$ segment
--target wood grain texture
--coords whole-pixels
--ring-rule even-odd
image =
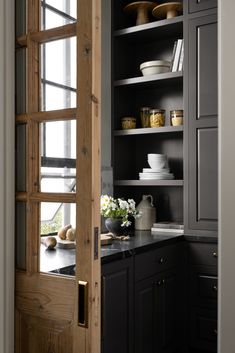
[[[38,0],[28,0],[28,32],[21,42],[27,41],[27,113],[16,117],[16,123],[27,123],[27,129],[27,187],[25,193],[18,193],[16,198],[20,201],[27,201],[26,272],[17,271],[16,276],[16,353],[100,353],[100,257],[94,260],[95,241],[94,236],[94,228],[100,228],[100,211],[99,207],[100,187],[100,135],[101,57],[100,0],[89,0],[85,2],[78,1],[79,23],[45,31],[40,31],[40,8]],[[43,274],[39,272],[40,253],[39,248],[40,202],[77,202],[77,228],[81,235],[78,240],[77,255],[77,267],[76,278],[72,279],[57,275]],[[78,108],[49,112],[40,112],[40,64],[39,45],[43,43],[72,36],[79,35],[78,46]],[[40,123],[45,121],[66,120],[77,119],[77,190],[78,194],[54,193],[40,193],[40,137],[39,133]],[[78,327],[78,288],[77,284],[79,279],[87,281],[89,286],[88,315],[88,328]]]
[[[64,39],[73,36],[75,36],[77,32],[77,27],[76,23],[72,23],[74,24],[70,24],[63,26],[42,31],[40,31],[34,32],[30,34],[30,39],[33,41],[40,43],[45,43],[56,40]]]
[[[26,123],[31,120],[32,120],[39,123],[43,122],[52,121],[68,120],[75,119],[77,116],[77,109],[75,108],[71,108],[67,109],[58,110],[50,111],[44,111],[31,113],[25,114],[20,114],[16,116],[16,123]]]
[[[96,261],[94,258],[95,243],[94,236],[94,227],[100,228],[100,207],[99,203],[100,191],[100,125],[101,77],[101,4],[99,0],[78,1],[78,18],[80,34],[78,44],[78,64],[84,69],[79,71],[77,88],[78,87],[78,97],[79,117],[77,125],[77,136],[78,141],[77,148],[77,203],[78,207],[77,218],[77,223],[78,233],[82,235],[78,238],[77,255],[77,280],[87,281],[89,285],[88,328],[75,326],[75,346],[80,347],[73,353],[100,353],[100,255]],[[82,344],[78,344],[81,339]]]

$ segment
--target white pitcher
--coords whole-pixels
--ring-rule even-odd
[[[137,209],[140,213],[140,217],[138,217],[135,221],[135,229],[138,230],[151,230],[151,229],[153,225],[156,221],[156,209],[153,204],[153,199],[152,195],[143,195],[142,197],[142,201],[138,204]],[[151,202],[149,200],[150,198]]]

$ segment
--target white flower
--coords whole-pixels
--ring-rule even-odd
[[[131,222],[129,220],[125,220],[125,222],[124,220],[121,226],[123,227],[127,227],[131,225]]]
[[[127,201],[120,199],[118,199],[119,205],[122,210],[129,210],[129,205]]]

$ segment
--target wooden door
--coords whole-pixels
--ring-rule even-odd
[[[100,181],[100,70],[101,63],[100,50],[100,0],[72,1],[27,0],[27,15],[19,18],[27,18],[26,31],[18,31],[16,61],[17,75],[16,156],[16,266],[16,318],[15,353],[100,353],[100,262],[99,233],[100,213],[99,209]],[[42,234],[56,236],[59,228],[72,220],[76,233],[76,249],[67,250],[56,248],[50,252],[41,244]],[[65,274],[70,267],[70,275]]]

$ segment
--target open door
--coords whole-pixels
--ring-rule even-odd
[[[100,129],[101,39],[100,0],[30,0],[16,2],[16,28],[17,32],[16,63],[16,192],[16,320],[15,353],[100,353],[100,247],[99,238],[100,216],[99,204],[100,190]],[[52,250],[47,249],[48,241],[52,242],[57,241],[56,247]],[[62,230],[59,235],[67,240],[58,237],[58,231],[69,225],[70,231]]]

